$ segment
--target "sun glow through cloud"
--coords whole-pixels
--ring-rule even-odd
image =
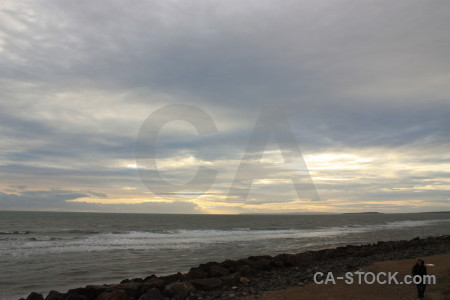
[[[336,212],[368,210],[399,212],[449,210],[450,162],[448,129],[450,125],[450,81],[448,47],[450,20],[446,14],[448,4],[419,1],[382,1],[368,5],[359,1],[339,0],[318,5],[315,1],[286,2],[270,1],[247,3],[244,10],[240,1],[200,2],[187,0],[180,2],[135,2],[117,1],[107,6],[93,2],[80,5],[63,1],[56,3],[41,1],[30,2],[4,1],[0,10],[0,147],[0,210],[56,210],[199,213]],[[164,107],[181,104],[191,106],[206,113],[202,117],[187,109],[170,121],[170,115],[156,115],[153,130],[163,121],[154,146],[155,156],[136,161],[138,135],[146,119]],[[306,192],[297,194],[292,179],[306,180],[310,176],[319,197],[313,201],[306,200]],[[266,104],[273,104],[285,114],[287,126],[270,117],[260,128],[256,128],[260,117],[264,120]],[[247,198],[229,193],[233,184],[239,192],[251,180]],[[285,128],[289,131],[265,138],[261,133]],[[243,164],[247,167],[244,180],[236,175]],[[172,187],[157,195],[151,187]],[[218,131],[206,130],[209,117]],[[292,134],[298,144],[283,139]],[[303,155],[288,150],[297,145]],[[209,170],[192,182],[199,170]],[[260,134],[251,140],[253,132]],[[214,173],[214,183],[208,185]]]

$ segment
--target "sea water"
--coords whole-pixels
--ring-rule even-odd
[[[450,213],[390,214],[282,215],[200,215],[120,214],[45,212],[0,212],[0,300],[19,299],[32,291],[45,294],[53,289],[62,291],[91,284],[117,283],[126,278],[145,277],[152,274],[161,275],[188,271],[190,267],[210,261],[219,261],[242,258],[252,255],[275,255],[281,253],[295,253],[352,244],[372,243],[381,240],[392,240],[411,239],[418,236],[432,236],[450,234]]]

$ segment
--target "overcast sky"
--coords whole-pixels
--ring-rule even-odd
[[[324,212],[380,211],[385,212],[408,212],[450,210],[450,2],[442,0],[378,0],[290,1],[284,0],[232,1],[125,1],[0,1],[0,210],[57,210],[174,213]],[[136,161],[136,148],[140,138],[147,142],[151,133],[156,138],[154,152],[137,151],[142,161]],[[158,120],[162,122],[160,132],[155,131]]]

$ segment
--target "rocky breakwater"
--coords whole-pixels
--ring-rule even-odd
[[[72,289],[64,293],[52,291],[44,298],[42,294],[32,293],[25,300],[150,300],[173,299],[221,299],[238,298],[242,296],[257,295],[265,291],[280,289],[299,284],[306,284],[311,281],[315,272],[333,272],[337,274],[355,270],[359,267],[376,261],[412,258],[450,252],[450,236],[416,238],[409,240],[382,242],[360,245],[349,245],[332,249],[305,252],[296,254],[281,254],[274,256],[252,256],[244,259],[205,263],[191,269],[185,274],[179,273],[166,276],[160,276],[152,275],[145,278],[127,279],[118,284],[90,285],[80,288]]]

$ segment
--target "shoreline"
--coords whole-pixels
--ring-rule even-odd
[[[361,267],[370,265],[375,262],[417,258],[446,253],[450,253],[450,235],[432,237],[417,238],[407,241],[381,241],[373,244],[353,245],[294,254],[281,254],[274,256],[251,256],[247,258],[235,260],[226,260],[222,262],[210,262],[191,268],[189,272],[162,276],[151,275],[144,278],[124,279],[120,284],[91,285],[81,288],[72,289],[63,293],[52,291],[44,298],[42,294],[32,293],[25,300],[140,300],[163,299],[237,299],[250,296],[258,297],[267,292],[286,289],[293,286],[304,285],[310,283],[315,272],[325,272],[341,273],[355,270]]]

